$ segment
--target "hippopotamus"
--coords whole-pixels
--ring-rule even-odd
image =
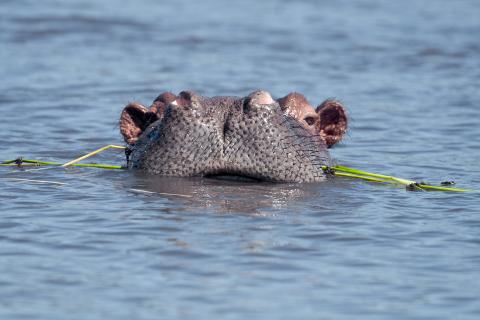
[[[325,180],[324,166],[332,166],[332,160],[327,149],[339,142],[346,132],[348,122],[346,110],[338,100],[328,99],[314,109],[302,94],[294,92],[276,100],[266,91],[255,91],[244,97],[222,96],[204,97],[192,91],[183,91],[176,95],[170,92],[161,93],[148,108],[137,102],[130,103],[123,109],[120,119],[120,130],[127,145],[127,168],[141,170],[148,173],[169,176],[189,177],[236,176],[262,181],[281,182],[315,182]]]

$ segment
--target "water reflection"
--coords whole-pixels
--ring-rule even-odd
[[[186,178],[151,176],[136,172],[132,174],[125,187],[135,193],[167,198],[174,202],[180,202],[185,205],[187,210],[192,211],[202,208],[209,208],[219,213],[265,214],[265,212],[286,207],[292,203],[306,200],[313,197],[330,182],[311,184],[297,184],[293,183],[277,184],[264,182],[237,181],[212,178]]]

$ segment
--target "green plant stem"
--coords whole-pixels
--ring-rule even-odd
[[[22,164],[20,165],[21,167],[26,166],[32,167],[33,166],[63,166],[62,163],[53,162],[49,162],[36,160],[22,159]],[[76,164],[71,164],[71,166],[80,167],[86,167],[106,169],[125,169],[125,167],[123,166],[118,165],[98,164],[82,164],[74,163]],[[11,160],[0,163],[0,166],[7,166],[11,167],[18,166],[20,166],[15,163],[16,160]]]
[[[86,159],[102,152],[109,149],[125,149],[127,148],[123,146],[113,145],[109,145],[105,146],[96,150],[85,155],[68,162],[64,164],[62,164],[62,167],[65,167],[70,166],[82,160]]]
[[[322,169],[328,173],[330,168],[335,176],[340,176],[364,180],[372,182],[386,183],[403,185],[407,187],[410,187],[415,190],[439,191],[458,192],[467,192],[472,190],[453,187],[437,186],[430,185],[426,184],[416,183],[415,181],[411,180],[404,179],[391,176],[373,173],[356,169],[343,166],[326,167],[326,166]]]

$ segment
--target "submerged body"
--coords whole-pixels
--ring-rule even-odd
[[[346,130],[347,124],[345,112],[339,103],[329,99],[315,110],[311,107],[303,96],[294,93],[276,101],[266,91],[256,91],[245,97],[220,97],[206,98],[191,92],[181,92],[178,96],[168,93],[160,95],[149,109],[135,102],[126,106],[121,117],[121,131],[130,147],[131,153],[128,163],[129,168],[141,169],[149,173],[172,176],[202,176],[233,175],[274,182],[309,182],[320,181],[326,179],[321,166],[332,164],[327,148],[339,141]]]

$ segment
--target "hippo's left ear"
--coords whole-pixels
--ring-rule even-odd
[[[319,133],[326,143],[328,148],[330,148],[341,140],[346,132],[348,127],[348,122],[347,113],[344,107],[339,101],[328,99],[321,104],[316,108],[316,112],[319,117],[319,119],[316,124],[316,128]]]
[[[120,119],[120,130],[123,136],[125,141],[129,144],[134,144],[146,128],[152,123],[158,119],[157,114],[148,110],[147,108],[140,104],[135,102],[127,105],[123,110]]]

